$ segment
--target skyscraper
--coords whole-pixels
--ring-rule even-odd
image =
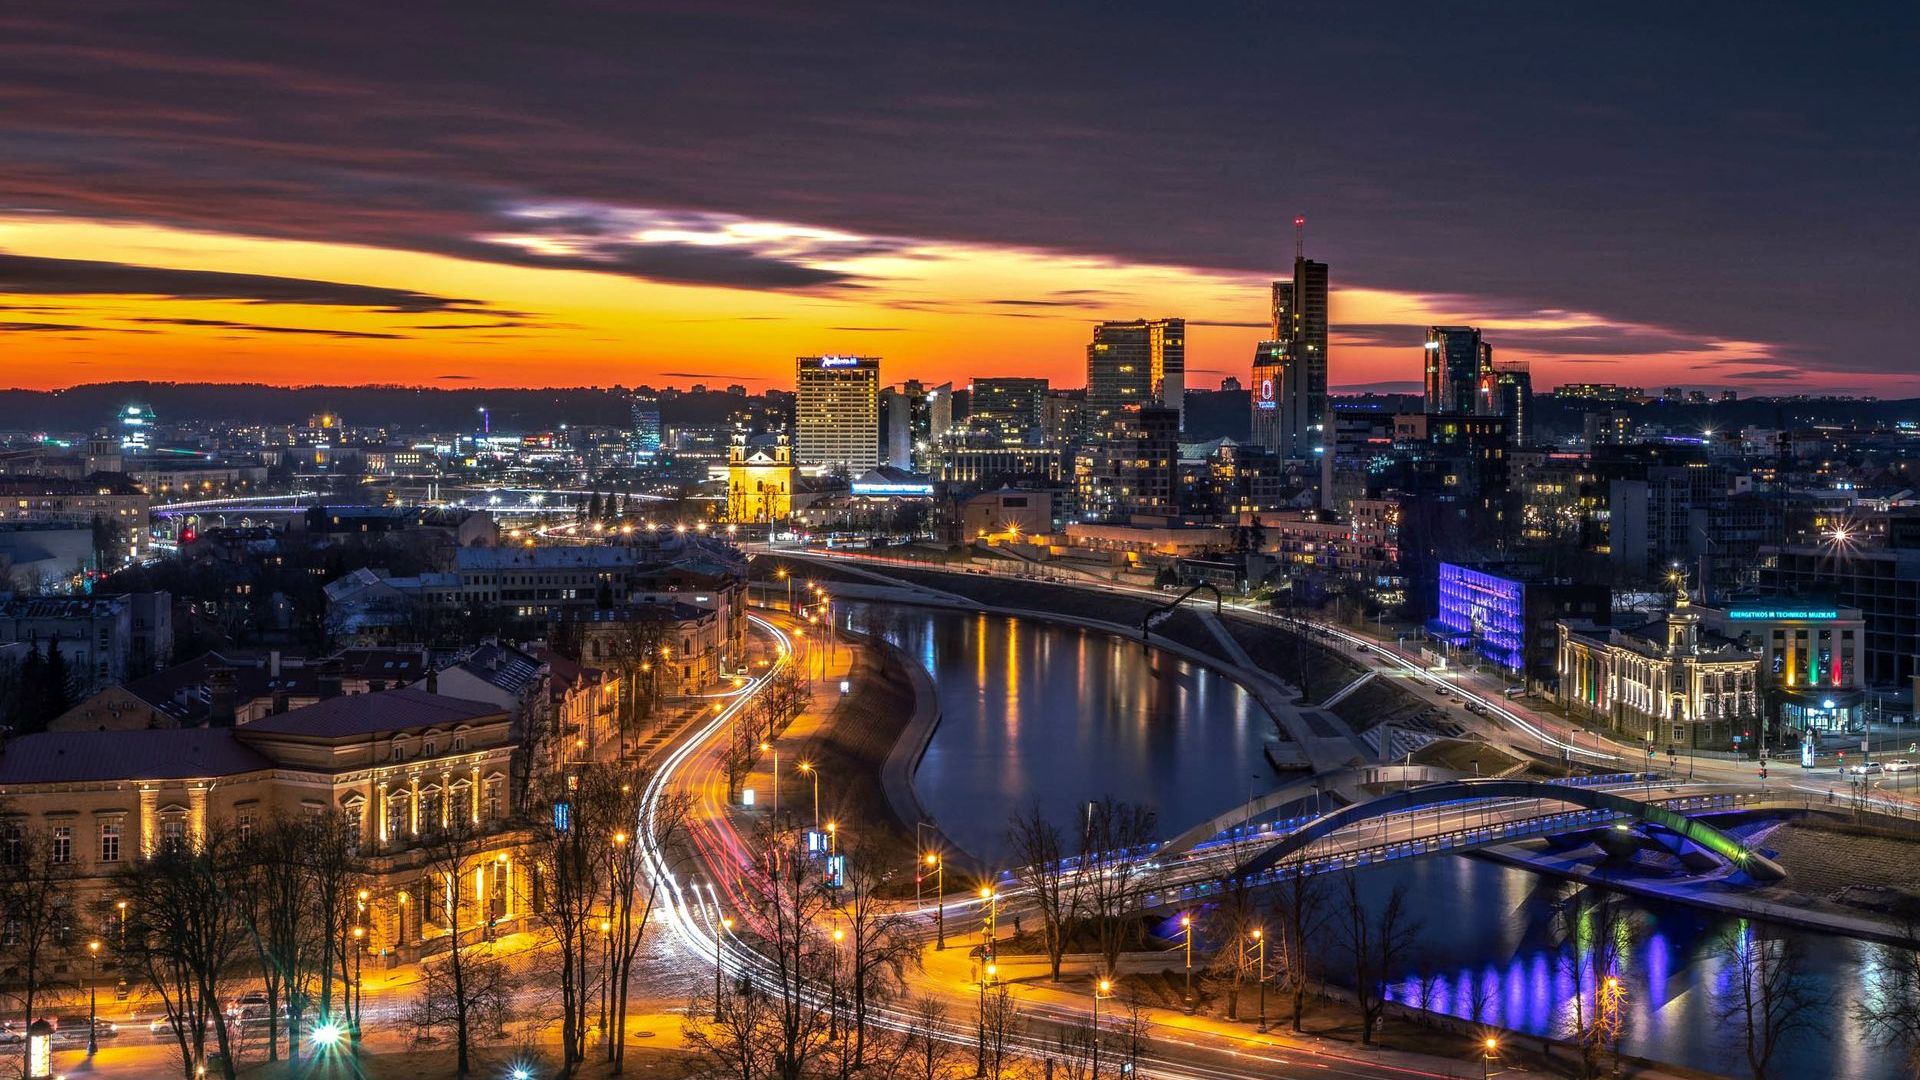
[[[1478,414],[1484,411],[1476,404],[1483,374],[1491,373],[1491,349],[1483,342],[1479,328],[1460,326],[1436,326],[1429,328],[1425,345],[1424,411],[1428,413]]]
[[[857,474],[874,468],[880,463],[879,430],[879,357],[817,356],[797,358],[794,428],[794,459],[802,467],[841,469]]]
[[[1016,445],[1043,441],[1044,408],[1049,382],[1043,378],[1019,377],[975,378],[972,387],[970,424],[999,445]]]
[[[1087,403],[1083,416],[1085,438],[1111,438],[1122,413],[1129,408],[1158,403],[1179,413],[1184,402],[1184,319],[1172,319],[1101,323],[1096,326],[1088,351]]]
[[[1328,367],[1328,266],[1308,259],[1297,250],[1291,279],[1274,281],[1271,286],[1272,314],[1270,338],[1258,347],[1254,361],[1253,432],[1255,442],[1289,459],[1304,460],[1313,457],[1323,444],[1327,407]]]
[[[1492,392],[1485,396],[1485,404],[1490,405],[1492,414],[1506,417],[1508,421],[1508,435],[1510,446],[1517,448],[1531,447],[1531,385],[1530,368],[1523,362],[1493,364],[1490,374]]]
[[[651,462],[657,457],[661,447],[661,418],[658,405],[651,400],[637,399],[630,404],[630,428],[628,438],[628,450],[633,461],[637,463]]]

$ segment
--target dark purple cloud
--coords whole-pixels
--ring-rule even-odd
[[[247,302],[352,307],[395,313],[481,310],[478,301],[436,296],[410,290],[265,275],[154,267],[107,261],[64,259],[0,253],[0,291],[37,295],[149,295],[183,299],[211,299]]]
[[[1908,55],[1920,8],[1882,5],[1765,8],[1714,2],[1644,9],[1569,4],[1475,10],[1436,4],[1153,6],[1093,2],[813,8],[755,0],[666,5],[388,6],[375,29],[352,4],[280,9],[209,0],[188,20],[167,5],[112,0],[0,14],[0,204],[303,239],[340,240],[519,262],[547,260],[673,281],[806,291],[854,286],[796,252],[686,250],[624,241],[591,213],[549,225],[592,242],[552,257],[486,239],[512,230],[517,206],[577,204],[792,221],[868,236],[956,239],[1260,273],[1288,261],[1292,215],[1307,215],[1309,252],[1332,263],[1334,283],[1459,296],[1462,318],[1555,307],[1694,336],[1779,344],[1811,367],[1911,371],[1920,274],[1911,177],[1920,171],[1919,76]],[[1150,53],[1152,73],[1115,80],[1114,58]]]

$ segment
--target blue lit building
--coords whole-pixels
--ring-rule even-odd
[[[1554,681],[1558,646],[1557,620],[1571,618],[1602,625],[1610,620],[1611,594],[1606,586],[1543,578],[1537,566],[1521,563],[1462,564],[1442,563],[1439,568],[1435,616],[1429,623],[1429,632],[1455,649],[1474,655],[1498,668],[1508,676],[1543,685]]]

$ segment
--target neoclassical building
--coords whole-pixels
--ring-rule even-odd
[[[516,801],[524,787],[522,738],[501,706],[408,688],[327,698],[234,727],[49,732],[12,739],[0,746],[0,838],[30,829],[44,836],[56,859],[73,862],[82,893],[95,897],[110,889],[113,872],[130,860],[147,857],[168,844],[198,844],[213,830],[248,832],[273,816],[338,811],[352,824],[370,868],[369,949],[376,956],[407,958],[440,932],[442,905],[433,901],[457,884],[433,878],[420,838],[464,815],[488,836],[461,888],[472,888],[488,920],[507,923],[521,914],[524,893]]]
[[[1666,615],[1632,628],[1601,628],[1577,619],[1558,621],[1558,701],[1571,711],[1598,719],[1620,735],[1661,748],[1723,749],[1755,736],[1763,715],[1759,693],[1762,653],[1703,628],[1702,615],[1681,592]]]

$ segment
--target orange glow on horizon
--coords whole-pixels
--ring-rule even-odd
[[[882,356],[884,381],[967,382],[979,376],[1044,374],[1060,387],[1082,386],[1089,326],[1100,319],[1177,315],[1188,319],[1188,388],[1208,390],[1230,375],[1246,384],[1254,346],[1264,335],[1269,275],[1117,262],[1097,256],[935,241],[896,251],[818,264],[851,277],[859,287],[794,292],[658,283],[616,274],[523,266],[348,245],[273,240],[141,225],[17,214],[0,216],[0,250],[11,254],[371,285],[470,301],[441,311],[397,311],[355,306],[155,296],[0,293],[0,326],[11,329],[0,385],[42,389],[123,380],[311,385],[402,384],[452,388],[744,384],[753,391],[791,387],[795,355],[838,352]],[[1335,390],[1394,382],[1417,390],[1421,363],[1416,334],[1403,347],[1342,338],[1341,325],[1481,325],[1501,360],[1531,361],[1537,391],[1571,380],[1657,386],[1741,381],[1718,373],[1787,368],[1768,344],[1703,338],[1696,347],[1655,354],[1559,358],[1501,344],[1500,331],[1647,330],[1614,316],[1551,311],[1520,317],[1478,317],[1467,300],[1338,285],[1341,266],[1334,266],[1332,380]],[[1888,392],[1920,382],[1912,375],[1806,371],[1761,385],[1793,390],[1843,384]]]

